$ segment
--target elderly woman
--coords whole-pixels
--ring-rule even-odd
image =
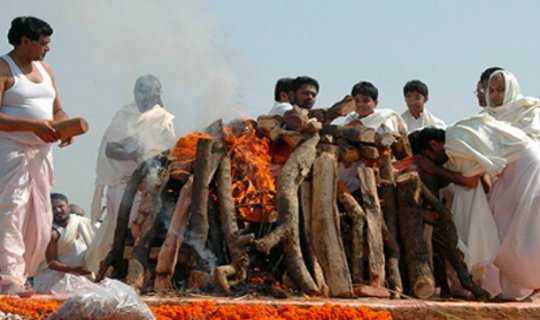
[[[508,122],[512,125],[523,130],[530,137],[539,144],[540,142],[540,100],[533,97],[526,97],[521,94],[521,89],[515,76],[507,70],[498,70],[493,73],[489,79],[487,97],[487,106],[484,111],[498,120]]]

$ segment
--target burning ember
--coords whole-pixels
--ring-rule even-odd
[[[260,222],[267,221],[274,221],[276,216],[275,211],[275,206],[276,184],[275,178],[271,173],[271,159],[269,142],[266,137],[261,138],[256,135],[256,130],[250,130],[245,134],[238,136],[234,135],[231,129],[226,127],[225,132],[224,140],[229,147],[229,151],[231,158],[233,183],[232,188],[233,198],[239,218],[244,220]]]

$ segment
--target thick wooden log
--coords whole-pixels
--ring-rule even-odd
[[[396,196],[395,183],[392,164],[392,156],[389,147],[392,144],[388,144],[382,151],[380,160],[381,164],[380,171],[380,175],[381,181],[378,189],[379,197],[381,200],[381,207],[384,219],[383,228],[383,239],[385,244],[387,281],[390,289],[392,298],[399,298],[403,289],[403,285],[399,267],[401,255],[398,225],[397,200]],[[390,135],[393,141],[394,137]]]
[[[326,281],[329,286],[331,296],[336,297],[353,297],[353,292],[352,281],[344,249],[340,230],[339,217],[336,205],[337,195],[337,159],[332,153],[324,152],[314,161],[312,178],[313,184],[318,187],[312,189],[312,208],[311,230],[313,242],[313,248],[318,260],[320,263],[324,273]]]
[[[307,180],[301,184],[300,191],[300,202],[302,218],[302,229],[303,241],[305,244],[305,249],[303,250],[306,264],[310,272],[318,287],[321,296],[328,297],[330,293],[329,288],[326,282],[322,268],[313,249],[313,235],[311,226],[312,216],[312,182]]]
[[[360,187],[362,202],[362,206],[366,214],[366,218],[367,226],[366,230],[367,234],[367,244],[369,249],[368,262],[368,273],[369,277],[368,284],[372,286],[383,286],[385,279],[385,261],[382,234],[382,223],[383,219],[377,191],[374,171],[370,168],[358,168],[358,174],[360,181]]]
[[[337,138],[344,138],[352,142],[376,143],[376,130],[372,128],[361,125],[346,126],[328,125],[324,125],[320,133],[321,135],[325,134],[329,134]]]
[[[305,140],[308,135],[296,131],[286,130],[285,130],[281,129],[279,139],[281,140],[291,147],[295,148],[300,143]]]
[[[254,236],[252,233],[246,234],[241,234],[238,225],[232,195],[231,161],[229,156],[225,155],[222,160],[217,172],[219,207],[219,212],[222,230],[226,243],[231,264],[218,266],[215,273],[215,280],[222,290],[226,292],[231,292],[231,287],[246,280],[249,263],[249,257],[247,253],[248,247],[254,240]]]
[[[189,217],[192,198],[193,177],[191,176],[187,181],[182,188],[177,201],[174,212],[172,216],[167,235],[159,253],[157,266],[156,267],[156,277],[154,283],[154,289],[158,291],[164,291],[170,289],[172,277],[178,260],[178,254],[184,235]]]
[[[342,100],[337,102],[328,109],[325,113],[323,117],[323,123],[330,123],[335,119],[339,117],[344,116],[348,114],[356,109],[356,105],[354,100],[352,96],[346,95]]]
[[[365,145],[361,145],[360,147],[359,145],[359,150],[361,158],[366,159],[371,161],[375,161],[379,159],[380,155],[378,150],[376,147],[372,146]]]
[[[299,203],[297,194],[299,186],[308,174],[315,159],[316,151],[316,146],[319,140],[319,136],[315,134],[297,147],[287,161],[278,177],[276,200],[276,205],[278,213],[277,227],[270,233],[264,237],[255,241],[256,247],[260,252],[268,253],[273,247],[279,243],[283,245],[285,264],[289,275],[299,289],[308,294],[313,294],[318,292],[318,288],[304,263],[299,241]]]
[[[422,197],[433,207],[433,209],[440,213],[440,219],[437,224],[434,225],[434,231],[433,236],[437,243],[443,249],[444,255],[448,261],[456,271],[460,282],[463,288],[470,291],[479,300],[486,301],[490,299],[490,294],[475,283],[467,268],[463,258],[463,254],[457,249],[458,237],[456,228],[452,220],[452,214],[423,183],[421,186]]]
[[[394,136],[396,140],[392,145],[392,153],[396,159],[400,160],[402,159],[413,155],[412,152],[411,146],[408,138],[406,134],[402,133],[403,134],[395,133]]]
[[[131,256],[128,261],[128,273],[125,280],[127,284],[131,285],[134,289],[138,291],[142,288],[145,278],[147,264],[149,257],[152,241],[156,233],[158,225],[158,215],[170,216],[170,212],[163,212],[162,209],[161,197],[163,189],[169,177],[168,172],[165,168],[165,156],[149,164],[149,166],[157,170],[157,177],[146,178],[145,186],[141,203],[139,209],[138,215],[147,216],[141,228],[139,237],[135,240],[131,254]]]
[[[403,290],[403,286],[399,266],[401,255],[399,244],[399,238],[397,216],[395,185],[390,181],[382,179],[378,190],[381,201],[381,208],[384,216],[383,231],[383,238],[386,256],[386,275],[388,286],[391,291],[391,296],[394,298],[398,298]]]
[[[133,205],[133,201],[140,185],[141,185],[149,170],[147,162],[143,162],[134,171],[126,187],[120,204],[113,242],[111,249],[104,260],[100,265],[99,271],[96,276],[96,280],[100,281],[104,278],[107,271],[111,265],[116,270],[121,270],[124,263],[123,254],[125,243],[128,233],[128,226],[130,213]]]
[[[365,212],[352,195],[341,189],[338,192],[338,199],[345,209],[347,214],[352,218],[352,230],[351,253],[351,273],[353,284],[356,285],[364,283],[364,243],[366,216]]]
[[[204,248],[207,240],[209,227],[208,216],[208,188],[211,181],[224,153],[224,149],[217,145],[213,139],[208,139],[200,138],[197,144],[192,197],[191,214],[189,222],[190,238],[185,240],[199,248]]]
[[[280,135],[281,129],[282,121],[281,117],[277,116],[260,116],[257,120],[257,131],[267,137],[274,142],[278,140]]]
[[[302,128],[307,124],[309,120],[308,113],[307,109],[301,108],[297,106],[294,106],[293,109],[287,111],[283,116],[283,121],[287,130],[298,131]]]
[[[430,297],[434,292],[435,286],[434,279],[429,260],[426,243],[423,237],[423,223],[421,214],[420,199],[420,195],[421,189],[419,176],[417,172],[409,172],[400,176],[396,179],[399,210],[399,224],[401,236],[405,251],[405,260],[407,265],[411,290],[416,297],[423,299]]]
[[[343,138],[339,138],[341,139],[337,139],[336,144],[339,148],[339,161],[341,162],[348,163],[352,163],[360,160],[361,159],[361,155],[360,151],[345,139]]]
[[[299,129],[300,132],[304,134],[311,134],[319,132],[321,129],[322,131],[322,123],[313,119],[311,119]]]

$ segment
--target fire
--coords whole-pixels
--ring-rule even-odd
[[[246,122],[248,130],[243,131],[236,136],[231,128],[225,126],[223,140],[226,144],[231,158],[232,194],[238,217],[243,220],[261,222],[267,222],[274,221],[276,217],[275,206],[276,182],[271,173],[271,163],[272,159],[269,141],[266,137],[258,137],[252,125]],[[192,172],[192,167],[195,160],[197,143],[200,138],[212,138],[207,133],[193,132],[180,138],[170,156],[171,162],[171,176],[178,178],[189,176]]]
[[[204,138],[211,138],[211,136],[205,133],[199,132],[194,132],[180,138],[177,142],[175,147],[172,151],[170,156],[171,162],[171,176],[190,175],[192,170],[192,166],[196,156],[196,149],[199,139]]]
[[[238,217],[244,220],[261,222],[264,221],[275,221],[275,207],[276,183],[275,178],[271,173],[271,160],[269,140],[265,137],[261,138],[257,136],[256,130],[252,129],[239,136],[235,136],[231,129],[226,126],[225,131],[224,140],[229,147],[229,152],[231,157],[232,171],[232,177],[233,181],[232,186],[233,199],[237,210]]]

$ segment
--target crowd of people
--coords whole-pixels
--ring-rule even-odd
[[[83,209],[69,202],[65,195],[50,192],[54,181],[51,145],[61,139],[53,127],[54,123],[68,118],[62,107],[52,70],[44,61],[53,31],[49,24],[35,17],[17,17],[13,20],[7,37],[15,49],[0,58],[0,152],[4,159],[0,171],[0,224],[0,294],[20,293],[31,290],[27,280],[32,277],[34,290],[46,292],[66,273],[91,276],[98,271],[99,265],[111,247],[121,198],[132,173],[141,162],[173,146],[176,138],[173,122],[174,116],[166,111],[161,100],[161,84],[155,76],[148,74],[135,79],[134,102],[120,109],[105,132],[98,154],[96,174],[96,188],[90,214],[86,217]],[[363,125],[376,129],[379,133],[394,132],[409,136],[418,169],[447,182],[452,195],[449,203],[460,239],[459,245],[471,273],[479,284],[496,296],[519,300],[527,297],[540,287],[540,276],[535,273],[540,257],[536,249],[540,244],[540,219],[536,215],[540,207],[540,99],[522,96],[516,76],[502,68],[495,67],[485,70],[480,76],[476,92],[482,112],[449,125],[425,108],[429,98],[428,86],[420,80],[411,80],[403,86],[403,96],[407,108],[402,114],[390,109],[378,108],[378,88],[366,80],[353,85],[350,95],[355,102],[355,110],[331,122],[337,126]],[[310,76],[277,80],[274,93],[275,104],[268,114],[282,116],[295,108],[314,110],[320,84]],[[357,168],[363,163],[339,164],[338,176],[353,193],[358,188]],[[70,138],[59,142],[61,147],[68,146],[74,141]],[[136,199],[130,218],[131,224],[137,212]]]

